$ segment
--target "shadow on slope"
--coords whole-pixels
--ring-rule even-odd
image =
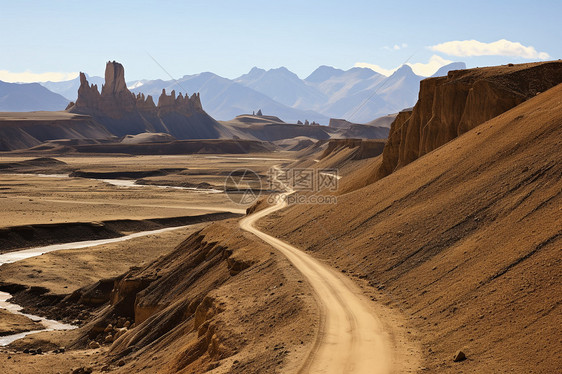
[[[384,290],[394,303],[411,315],[411,325],[421,331],[420,338],[425,346],[427,368],[433,372],[480,372],[505,371],[548,373],[558,370],[560,359],[549,344],[558,340],[556,328],[562,295],[558,279],[562,276],[559,250],[562,244],[559,207],[562,202],[562,126],[562,84],[481,125],[377,182],[357,191],[339,196],[337,205],[294,206],[262,222],[263,226],[274,235],[313,252],[354,276],[368,279],[372,286]],[[452,354],[460,348],[469,356],[465,363],[453,363]],[[513,347],[528,347],[523,355],[513,355]]]

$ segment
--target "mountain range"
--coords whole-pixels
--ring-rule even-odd
[[[241,114],[248,113],[261,109],[264,114],[274,115],[288,122],[295,123],[299,120],[315,121],[321,124],[328,124],[330,118],[342,118],[355,123],[366,123],[379,117],[398,112],[414,105],[418,97],[419,83],[424,77],[416,75],[408,65],[404,65],[387,77],[370,69],[355,67],[348,70],[337,69],[329,66],[321,66],[304,79],[300,78],[285,67],[267,70],[254,67],[246,74],[234,79],[228,79],[210,72],[184,76],[176,80],[144,80],[126,82],[128,87],[135,94],[142,93],[157,98],[163,90],[190,93],[199,92],[204,110],[217,120],[229,120]],[[69,81],[40,83],[43,87],[59,95],[58,102],[46,108],[43,104],[45,92],[41,93],[39,84],[34,86],[36,93],[29,93],[28,98],[37,95],[37,99],[29,100],[29,104],[24,108],[17,104],[18,99],[9,99],[13,95],[10,90],[0,87],[0,102],[4,102],[0,109],[5,111],[42,110],[63,110],[70,101],[75,101],[80,84],[79,77]],[[445,75],[451,70],[465,69],[465,64],[461,62],[442,66],[434,76]],[[96,84],[101,88],[103,77],[87,76],[89,82]]]
[[[51,91],[38,83],[24,83],[26,84],[10,83],[0,81],[0,111],[11,112],[38,111],[47,111],[62,110],[67,106],[69,102],[66,98],[59,94]]]

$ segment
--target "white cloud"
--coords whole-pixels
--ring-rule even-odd
[[[426,77],[430,76],[436,72],[440,68],[445,65],[452,63],[453,61],[445,59],[437,55],[432,55],[427,63],[406,63],[411,67],[415,74]],[[386,69],[380,66],[375,64],[363,63],[357,63],[353,66],[358,67],[369,68],[377,72],[386,76],[392,75],[400,66],[396,67],[392,69]]]
[[[431,50],[441,52],[449,55],[462,57],[479,56],[510,56],[521,57],[527,59],[547,59],[551,56],[545,52],[539,52],[532,46],[525,46],[518,42],[512,42],[504,39],[489,43],[486,43],[475,40],[451,41],[439,44],[429,47]]]
[[[408,44],[404,43],[400,43],[402,44],[396,44],[393,46],[392,47],[386,46],[383,47],[384,49],[392,51],[393,50],[398,50],[409,47],[408,46]]]
[[[430,56],[429,63],[407,63],[417,75],[425,76],[425,77],[433,75],[438,69],[444,66],[453,62],[453,61],[445,59],[437,55]]]
[[[63,72],[56,72],[34,73],[30,71],[21,72],[21,73],[12,72],[5,70],[0,70],[0,80],[6,82],[28,83],[35,82],[42,82],[51,81],[56,82],[70,80],[75,78],[80,74],[77,72],[71,72],[67,73]]]

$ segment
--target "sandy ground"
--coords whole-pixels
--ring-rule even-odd
[[[116,219],[138,219],[192,215],[216,211],[218,206],[222,209],[241,210],[240,206],[231,202],[224,194],[211,194],[194,192],[183,190],[146,187],[134,187],[128,188],[114,186],[101,181],[82,178],[51,178],[28,175],[18,175],[0,174],[0,203],[2,207],[0,214],[0,227],[45,223],[76,222],[86,222]],[[89,161],[85,159],[67,160],[74,166],[78,168],[86,164],[89,170],[107,170],[110,163],[116,161],[121,170],[136,170],[135,162],[141,165],[149,164],[150,160],[126,158],[127,162],[119,158],[110,159],[96,158]],[[226,165],[223,170],[229,171],[232,166]],[[0,162],[8,162],[4,156]],[[98,167],[93,167],[98,163]]]
[[[559,371],[562,361],[560,350],[560,312],[562,289],[559,281],[562,271],[560,252],[562,241],[560,209],[562,199],[561,106],[562,89],[560,85],[483,124],[377,182],[363,188],[359,177],[354,192],[338,195],[337,205],[296,205],[271,215],[258,222],[260,229],[324,260],[349,275],[368,280],[371,286],[383,290],[393,307],[408,315],[407,328],[422,341],[423,365],[428,372],[453,373],[551,373]],[[461,349],[468,358],[460,362],[453,361],[454,354]],[[359,170],[357,175],[368,175]]]
[[[137,187],[127,188],[114,186],[98,180],[79,178],[50,178],[27,175],[9,175],[10,171],[6,171],[0,175],[0,227],[44,223],[73,222],[86,222],[116,219],[138,219],[192,215],[224,210],[242,211],[244,207],[230,201],[226,195],[193,192],[184,190],[147,187]],[[222,189],[227,175],[235,169],[248,168],[264,176],[272,163],[287,159],[288,155],[275,153],[266,157],[262,155],[227,156],[211,155],[113,157],[57,157],[57,160],[65,162],[67,166],[77,170],[91,172],[113,172],[155,170],[166,168],[185,168],[182,174],[169,176],[165,179],[180,183],[196,183],[207,182]],[[28,159],[19,157],[0,157],[0,163],[12,163]],[[59,171],[54,167],[51,172],[42,170],[42,173],[55,174]],[[145,178],[158,180],[163,178]]]
[[[33,322],[32,320],[22,315],[9,312],[3,309],[0,309],[0,336],[9,335],[32,330],[42,329],[44,327],[39,323]]]
[[[43,350],[44,353],[38,355],[19,353],[11,349],[5,348],[0,350],[0,373],[21,374],[41,373],[50,374],[71,373],[81,368],[89,368],[99,364],[101,355],[101,350],[76,350],[71,353],[55,353],[53,349]]]
[[[86,222],[127,218],[137,219],[180,216],[225,210],[244,211],[245,207],[233,203],[223,194],[207,194],[147,187],[121,188],[109,185],[99,181],[80,178],[50,178],[27,175],[12,175],[0,174],[0,197],[3,209],[0,213],[0,226],[4,227],[16,225],[64,222]],[[112,277],[128,271],[131,266],[142,266],[168,253],[193,232],[206,225],[200,224],[188,228],[118,243],[90,248],[55,252],[0,267],[0,281],[28,286],[41,286],[48,290],[47,294],[62,295],[70,293],[78,288],[95,283],[99,279]],[[56,348],[70,343],[75,333],[53,332],[32,335],[14,344],[9,348],[0,349],[0,372],[21,373],[35,373],[38,367],[45,373],[69,372],[75,368],[95,366],[99,370],[103,367],[102,350],[71,350],[63,354],[51,352]],[[281,161],[273,155],[274,160],[249,156],[241,159],[229,156],[153,157],[95,157],[61,158],[68,164],[81,170],[94,171],[123,171],[169,167],[186,167],[197,175],[198,180],[209,181],[224,179],[225,174],[238,167],[249,167],[260,173],[265,173],[273,162]],[[33,327],[11,314],[2,319],[5,324],[15,324],[14,328],[27,330]],[[21,353],[25,346],[42,347],[44,354],[35,356]],[[264,361],[265,356],[250,365],[275,365]],[[0,162],[16,162],[26,159],[8,158],[3,157]],[[243,308],[251,308],[251,303],[244,303]],[[308,342],[309,338],[301,337],[301,341]],[[191,182],[190,176],[182,177]]]
[[[376,301],[380,297],[362,281],[355,283],[345,275],[291,246],[254,228],[254,221],[284,207],[280,205],[259,212],[241,223],[242,228],[256,235],[281,253],[273,252],[267,244],[255,242],[253,250],[264,247],[260,256],[251,256],[252,261],[264,261],[255,271],[234,278],[220,287],[210,280],[216,277],[227,277],[225,266],[212,270],[207,285],[200,289],[192,285],[195,298],[206,287],[214,287],[218,300],[224,300],[224,334],[234,334],[222,337],[227,343],[237,336],[244,337],[245,350],[222,363],[220,372],[244,372],[248,370],[293,372],[358,373],[371,372],[382,373],[414,371],[418,366],[419,349],[406,330],[403,317]],[[2,197],[6,202],[0,221],[5,226],[39,223],[89,221],[129,218],[137,219],[186,215],[225,209],[241,211],[244,207],[234,204],[223,194],[206,194],[149,187],[120,188],[95,180],[80,178],[51,178],[28,175],[0,175]],[[118,276],[128,271],[132,266],[151,269],[153,261],[163,261],[188,236],[205,225],[199,224],[188,228],[118,243],[83,249],[64,250],[2,266],[0,270],[0,282],[46,288],[46,295],[65,295],[102,279]],[[255,157],[210,156],[178,157],[66,158],[63,162],[83,171],[114,172],[172,167],[186,167],[192,174],[175,174],[169,179],[176,181],[215,183],[234,168],[247,167],[263,175],[272,165],[288,161],[277,157],[266,159]],[[0,351],[0,369],[25,373],[33,372],[30,365],[52,366],[63,372],[79,367],[93,367],[100,371],[105,361],[103,350],[71,350],[63,354],[51,352],[56,348],[70,343],[77,332],[54,332],[32,335]],[[144,355],[126,362],[122,371],[130,372],[140,368],[150,372],[159,361],[152,363]],[[157,346],[166,351],[179,348],[185,340],[190,348],[195,338],[187,336],[175,342]],[[26,346],[41,347],[46,354],[34,357],[20,352]],[[227,244],[234,235],[226,231],[219,241],[228,248],[236,248],[239,244]],[[167,360],[177,354],[170,351],[161,358]],[[189,272],[182,277],[178,282],[190,279]],[[270,302],[278,306],[269,310]],[[28,311],[41,313],[31,307]],[[216,229],[210,237],[217,237]],[[252,243],[246,238],[243,243]]]
[[[388,318],[384,324],[379,317],[391,314],[383,306],[368,300],[358,286],[345,276],[293,246],[261,231],[253,226],[258,220],[286,207],[286,202],[280,201],[279,203],[240,220],[241,228],[254,234],[282,253],[307,280],[314,291],[316,300],[319,305],[321,323],[318,329],[315,342],[306,359],[302,362],[298,372],[315,373],[376,373],[409,372],[418,367],[419,347],[404,339],[406,335],[405,329],[397,324],[391,325]],[[400,342],[392,341],[400,336]]]
[[[83,118],[88,116],[81,115],[67,112],[63,111],[38,111],[34,112],[0,112],[0,121],[27,121],[31,120],[44,121],[50,121],[70,119],[77,118]]]
[[[19,284],[27,286],[40,286],[49,289],[48,293],[60,295],[68,294],[77,289],[96,282],[100,279],[113,277],[124,273],[132,266],[142,266],[153,261],[160,256],[167,254],[192,233],[203,228],[207,224],[197,224],[192,226],[163,233],[110,244],[87,248],[55,251],[43,255],[0,266],[0,282]]]

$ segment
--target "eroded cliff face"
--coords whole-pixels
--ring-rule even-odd
[[[102,124],[112,133],[118,136],[133,135],[144,132],[162,132],[169,133],[179,139],[202,138],[215,138],[220,137],[220,131],[216,129],[218,123],[204,112],[198,93],[191,96],[180,94],[176,97],[175,90],[169,95],[163,90],[156,106],[151,95],[139,94],[135,95],[128,90],[126,84],[123,64],[114,61],[106,63],[105,82],[101,89],[101,94],[96,84],[90,85],[84,73],[80,73],[80,86],[78,92],[78,97],[74,105],[69,105],[68,112],[91,115],[98,122]]]
[[[445,77],[429,78],[421,82],[418,102],[412,111],[401,112],[392,124],[387,143],[383,152],[383,161],[376,173],[376,179],[382,178],[481,124],[562,82],[562,61],[541,63],[513,65],[452,71]]]
[[[114,373],[202,373],[221,367],[225,373],[252,373],[271,372],[281,365],[286,367],[299,366],[305,358],[315,338],[315,327],[319,321],[309,287],[298,273],[282,255],[271,252],[267,244],[253,240],[252,236],[241,231],[236,221],[211,224],[190,236],[169,253],[141,267],[135,267],[115,278],[105,279],[75,291],[59,304],[67,314],[68,306],[79,305],[89,307],[91,320],[75,331],[68,347],[81,349],[104,346],[103,366],[109,365]],[[117,365],[122,360],[125,366]]]
[[[137,109],[150,112],[151,111],[155,112],[156,107],[150,96],[146,99],[143,95],[136,96],[129,91],[126,85],[123,66],[114,61],[106,63],[105,78],[105,84],[102,86],[101,95],[98,88],[95,84],[90,85],[84,73],[80,73],[80,85],[76,102],[74,106],[70,108],[71,112],[76,113],[87,114],[99,116],[106,116],[112,118],[121,118]]]
[[[158,107],[158,113],[163,114],[175,111],[183,113],[188,115],[196,111],[203,111],[199,95],[199,93],[195,93],[190,97],[186,94],[184,97],[181,92],[176,99],[175,93],[174,89],[168,97],[164,88],[159,98]]]
[[[347,157],[352,160],[360,160],[377,156],[381,154],[384,146],[384,141],[377,139],[362,139],[349,138],[345,139],[330,139],[325,150],[318,158],[321,160],[333,155],[344,149],[354,150]]]

